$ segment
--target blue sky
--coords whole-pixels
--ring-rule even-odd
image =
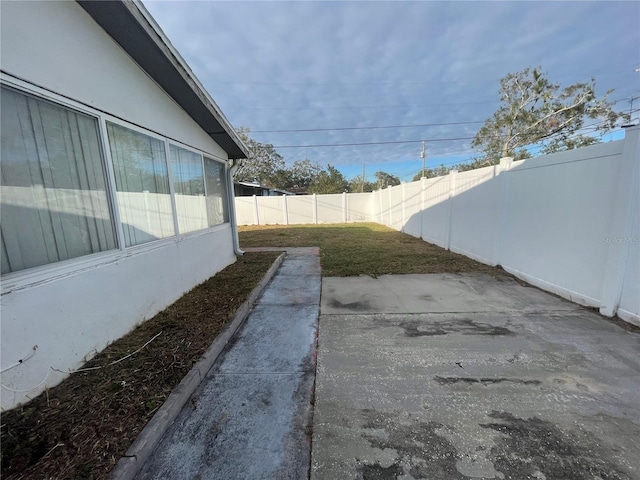
[[[273,144],[288,163],[304,158],[338,167],[348,178],[361,174],[364,163],[368,178],[381,169],[409,181],[420,169],[420,140],[427,140],[427,166],[449,165],[472,159],[470,139],[499,105],[498,80],[506,74],[539,65],[551,80],[564,86],[595,77],[599,96],[614,87],[611,97],[620,109],[629,111],[629,97],[640,94],[640,28],[640,2],[309,2],[144,1],[145,6],[235,127],[248,127],[254,140]],[[299,132],[261,132],[267,130],[322,129],[389,126],[393,128]],[[414,141],[418,142],[334,147],[302,147],[308,145]],[[622,132],[606,135],[603,140],[621,138]],[[408,125],[426,125],[418,127],[396,128]]]

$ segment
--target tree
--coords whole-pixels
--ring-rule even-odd
[[[275,181],[277,172],[285,169],[285,163],[281,156],[278,154],[272,144],[263,144],[254,140],[249,137],[249,129],[242,127],[237,130],[240,137],[247,146],[249,150],[249,158],[242,161],[235,174],[235,181],[256,182],[272,187],[276,187]]]
[[[308,190],[309,193],[325,194],[340,193],[348,191],[348,184],[345,178],[335,167],[328,165],[326,171],[321,171],[311,184]]]
[[[423,176],[426,178],[430,178],[447,175],[450,171],[443,165],[433,169],[424,169],[424,176],[422,169],[413,177],[413,181],[419,181]]]
[[[401,181],[398,177],[388,173],[381,171],[377,171],[375,175],[377,182],[377,188],[380,189],[390,186],[400,185]]]
[[[290,187],[301,188],[308,188],[319,175],[322,171],[322,167],[318,164],[307,159],[303,160],[295,161],[290,169],[291,181]]]
[[[477,133],[472,143],[473,147],[481,151],[482,158],[475,159],[479,165],[489,165],[498,163],[501,157],[528,158],[529,154],[524,147],[538,144],[542,146],[542,153],[551,153],[599,142],[597,138],[586,135],[583,129],[585,119],[600,119],[591,127],[593,132],[605,132],[613,129],[619,119],[626,119],[628,115],[612,111],[613,103],[606,98],[613,91],[608,91],[601,99],[595,96],[595,79],[585,83],[577,83],[561,89],[558,84],[551,83],[539,68],[528,68],[516,73],[510,73],[500,80],[500,98],[503,103],[499,108]]]
[[[361,176],[357,176],[350,180],[349,185],[349,191],[353,193],[364,192],[371,192],[376,190],[377,184],[376,182],[369,182]]]

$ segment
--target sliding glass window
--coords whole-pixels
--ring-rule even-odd
[[[93,117],[2,87],[0,101],[2,105],[1,114],[1,211],[1,270],[3,274],[117,248],[108,194],[106,177],[97,120]]]
[[[178,221],[178,226],[180,233],[185,233],[208,228],[208,221],[202,159],[201,155],[174,145],[170,145],[171,164]]]
[[[228,209],[226,188],[225,165],[210,158],[204,157],[205,184],[206,186],[206,198],[208,221],[209,226],[213,226],[228,222]]]
[[[170,193],[169,179],[164,142],[157,139],[111,123],[107,123],[107,129],[116,185],[116,197],[126,246],[132,246],[175,235],[172,204]]]

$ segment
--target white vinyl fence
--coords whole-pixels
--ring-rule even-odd
[[[238,225],[278,225],[301,224],[317,224],[376,221],[372,213],[373,209],[372,200],[374,193],[356,193],[348,194],[339,194],[292,196],[263,196],[239,197],[235,198],[236,213]]]
[[[491,265],[500,265],[507,271],[532,284],[584,305],[598,307],[605,316],[616,315],[640,326],[640,127],[627,128],[624,139],[522,161],[503,159],[499,165],[403,184],[371,193],[290,197],[252,197],[236,198],[239,225],[246,225],[374,221]]]

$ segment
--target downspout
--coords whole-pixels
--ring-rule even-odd
[[[233,233],[233,243],[234,253],[239,256],[243,256],[245,252],[240,249],[237,222],[235,210],[235,201],[233,175],[240,164],[240,160],[228,160],[227,177],[227,194],[229,206],[230,220]]]

